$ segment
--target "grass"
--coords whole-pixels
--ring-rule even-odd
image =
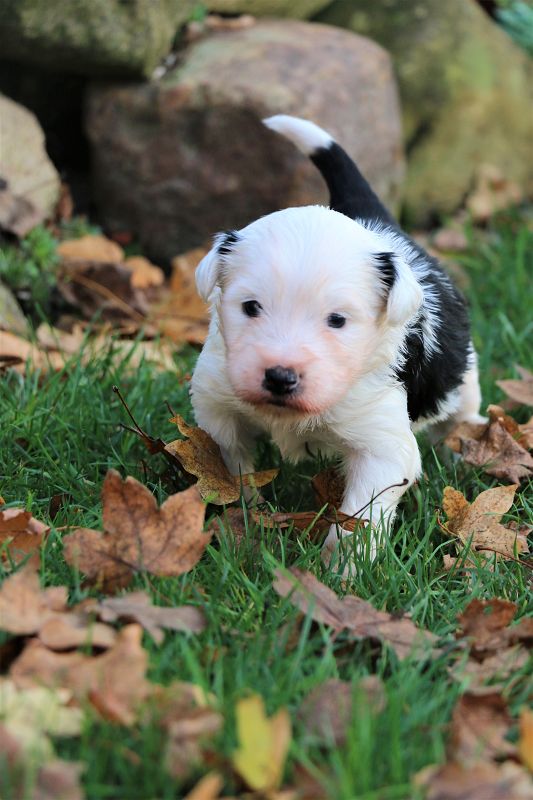
[[[449,653],[425,665],[409,660],[400,663],[387,648],[379,655],[366,644],[352,645],[342,635],[333,641],[328,630],[300,620],[295,609],[272,590],[272,572],[278,565],[294,565],[310,570],[341,594],[340,578],[322,568],[319,546],[289,530],[261,531],[249,520],[248,536],[239,547],[226,529],[215,539],[198,565],[181,579],[136,579],[136,588],[146,588],[157,602],[198,604],[204,608],[210,624],[201,636],[170,632],[158,648],[146,634],[144,643],[150,654],[150,679],[165,683],[175,680],[191,681],[213,693],[224,715],[225,727],[214,743],[218,756],[229,756],[236,745],[234,703],[251,691],[263,695],[269,714],[286,705],[293,719],[294,732],[286,774],[288,784],[297,762],[303,763],[324,784],[325,796],[339,800],[388,800],[418,797],[410,779],[420,768],[445,758],[446,730],[454,703],[465,687],[449,680]],[[111,385],[118,383],[144,429],[169,441],[176,436],[164,400],[192,420],[186,380],[197,354],[185,349],[176,355],[176,372],[155,372],[146,363],[134,372],[108,355],[84,366],[75,357],[61,373],[21,377],[11,372],[0,380],[0,492],[8,504],[22,504],[38,518],[49,522],[49,503],[54,494],[70,496],[53,521],[53,532],[43,552],[42,580],[47,584],[68,584],[72,603],[86,596],[78,578],[62,560],[60,528],[67,525],[101,526],[100,488],[107,469],[113,467],[146,483],[161,501],[180,485],[169,486],[161,456],[150,457],[136,438],[118,427],[126,418]],[[516,562],[497,563],[492,571],[480,563],[469,583],[461,573],[442,573],[442,554],[453,550],[436,522],[436,511],[447,483],[461,489],[469,499],[497,482],[463,463],[454,464],[421,439],[425,473],[418,486],[407,495],[391,540],[374,565],[364,564],[349,589],[384,610],[409,612],[417,623],[446,638],[453,634],[456,616],[472,598],[500,596],[517,602],[520,614],[528,613],[529,575]],[[533,257],[533,236],[518,220],[508,219],[482,237],[471,231],[471,248],[460,260],[468,276],[474,338],[478,348],[485,404],[503,399],[494,380],[512,375],[515,361],[528,367],[528,337],[531,331],[527,262]],[[199,764],[183,782],[170,779],[163,766],[163,735],[151,724],[118,729],[89,715],[81,739],[57,740],[58,755],[85,763],[84,788],[89,800],[171,800],[184,796],[207,766]],[[297,710],[306,693],[329,678],[338,677],[354,682],[375,672],[384,679],[388,703],[381,713],[373,716],[358,693],[346,743],[342,748],[317,739],[298,721]],[[296,468],[283,465],[270,494],[275,507],[285,510],[304,509],[309,501],[309,478],[319,466],[311,461]],[[532,497],[523,486],[511,516],[531,520]],[[522,681],[507,691],[513,713],[528,699]],[[262,445],[261,465],[276,466],[280,457],[269,445]],[[225,789],[230,794],[237,789],[229,776]],[[523,422],[526,408],[517,413]]]

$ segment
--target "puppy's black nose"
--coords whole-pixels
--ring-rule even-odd
[[[284,395],[291,394],[296,388],[299,381],[298,376],[294,369],[279,365],[265,370],[265,377],[263,381],[263,388],[275,395]]]

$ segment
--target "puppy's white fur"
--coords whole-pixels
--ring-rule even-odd
[[[197,290],[211,306],[210,332],[193,375],[191,393],[196,420],[220,445],[226,464],[233,474],[252,472],[253,439],[261,432],[268,432],[286,460],[296,461],[316,452],[340,456],[346,485],[341,511],[350,515],[359,511],[377,527],[370,551],[375,554],[380,522],[391,522],[399,499],[420,473],[420,455],[407,410],[406,391],[393,370],[402,363],[407,329],[425,307],[424,324],[431,326],[432,290],[422,282],[424,266],[410,264],[409,246],[384,227],[363,225],[329,208],[315,206],[282,210],[258,220],[241,230],[232,246],[219,252],[222,236],[197,268]],[[462,387],[446,398],[433,422],[454,416],[461,420],[477,418],[479,395],[474,354]],[[286,397],[281,407],[263,386],[265,370],[278,365],[294,369],[301,379],[298,393]],[[305,151],[331,144],[331,137],[311,123],[297,119],[287,126],[286,117],[283,132]],[[388,292],[376,264],[376,253],[392,252],[396,278]],[[243,303],[252,300],[260,303],[260,315],[252,319],[243,312]],[[347,324],[337,330],[327,325],[330,314],[343,314]],[[338,541],[338,529],[333,525],[325,545],[329,553]],[[276,117],[266,123],[276,130]]]

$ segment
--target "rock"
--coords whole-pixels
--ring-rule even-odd
[[[7,286],[0,282],[0,329],[9,331],[24,336],[28,334],[28,327],[26,319],[15,297]]]
[[[398,199],[403,170],[398,100],[389,57],[379,46],[364,38],[331,27],[296,21],[260,21],[250,28],[215,32],[189,46],[180,65],[160,81],[138,85],[93,86],[88,95],[86,129],[92,145],[96,200],[103,224],[112,231],[134,230],[150,257],[158,263],[205,242],[215,231],[241,227],[259,216],[285,206],[327,202],[327,192],[318,171],[290,143],[263,127],[260,118],[277,113],[290,113],[309,118],[333,133],[359,164],[382,198],[393,206]]]
[[[533,192],[533,161],[530,156],[533,137],[533,63],[483,11],[475,0],[425,0],[409,4],[401,0],[336,0],[317,17],[324,22],[341,26],[373,38],[391,53],[399,80],[407,151],[409,158],[405,198],[407,217],[421,225],[436,213],[441,215],[451,213],[460,206],[482,164],[489,164],[502,170],[508,179],[518,181],[527,192]]]
[[[3,58],[11,58],[25,62],[41,64],[58,69],[86,75],[148,76],[170,49],[178,29],[190,16],[195,5],[193,0],[111,0],[35,0],[3,0],[0,4],[0,52]]]
[[[36,221],[50,216],[53,212],[59,195],[60,185],[60,178],[45,150],[43,132],[35,116],[29,110],[0,94],[1,144],[0,177],[7,183],[6,187],[12,195],[18,196],[33,206],[38,213]]]
[[[327,6],[332,0],[208,0],[205,4],[210,11],[222,14],[249,14],[259,17],[263,16],[274,17],[289,17],[295,19],[308,19]]]

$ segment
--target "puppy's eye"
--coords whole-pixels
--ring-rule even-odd
[[[242,303],[242,309],[244,313],[249,317],[258,317],[262,309],[261,305],[257,301],[253,300],[249,300]]]
[[[346,322],[346,317],[340,314],[336,313],[331,313],[327,318],[327,323],[329,327],[338,329],[343,327]]]

